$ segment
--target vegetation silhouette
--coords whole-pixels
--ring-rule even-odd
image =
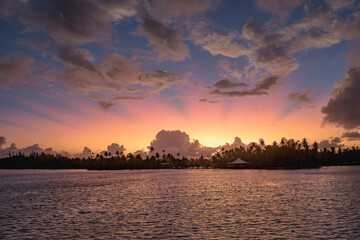
[[[234,168],[234,166],[230,167],[228,163],[240,158],[249,163],[235,168],[270,169],[284,169],[317,168],[323,166],[348,165],[360,165],[360,151],[359,147],[354,147],[342,149],[328,148],[319,149],[319,144],[315,142],[310,149],[307,139],[296,141],[291,139],[289,140],[282,140],[279,145],[275,142],[271,145],[265,145],[264,140],[260,141],[260,144],[252,143],[246,148],[242,147],[226,150],[222,148],[220,152],[216,152],[211,158],[206,158],[202,156],[198,158],[192,158],[180,157],[180,152],[174,156],[162,149],[162,157],[152,146],[149,152],[152,156],[147,156],[143,159],[140,154],[134,156],[131,152],[125,156],[123,152],[117,152],[113,155],[109,152],[104,152],[104,154],[93,154],[88,158],[70,158],[65,156],[40,153],[33,153],[26,155],[20,152],[16,153],[10,153],[7,158],[0,159],[0,169],[78,169],[101,170],[134,169],[149,169],[172,168]]]

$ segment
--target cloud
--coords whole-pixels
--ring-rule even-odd
[[[334,0],[326,0],[326,2],[332,10],[336,11],[339,10],[347,8],[349,8],[353,7],[356,1],[357,0],[344,0],[340,1]]]
[[[143,100],[147,98],[147,96],[115,96],[117,97],[113,97],[112,100],[116,101],[117,100]]]
[[[231,76],[255,82],[255,85],[252,90],[224,92],[219,90],[215,90],[211,93],[227,97],[241,97],[248,96],[267,95],[270,87],[277,84],[277,79],[287,76],[291,72],[295,70],[298,66],[294,58],[288,54],[289,47],[288,43],[281,41],[281,34],[277,33],[268,33],[264,28],[264,24],[250,17],[244,26],[241,34],[236,32],[231,32],[226,35],[222,35],[212,31],[203,24],[195,26],[191,33],[194,43],[209,51],[212,55],[220,54],[229,57],[236,58],[242,56],[246,56],[250,64],[245,67],[242,73],[231,69],[227,61],[221,61],[219,64],[221,68]]]
[[[199,102],[208,103],[217,103],[220,101],[216,100],[210,100],[206,98],[201,98],[203,99],[199,99]]]
[[[69,64],[87,69],[95,72],[97,71],[95,67],[91,62],[92,60],[93,62],[93,57],[91,53],[86,49],[77,49],[71,46],[61,46],[57,55],[58,58],[64,62],[68,63]]]
[[[33,153],[39,153],[37,154],[43,153],[48,154],[52,154],[54,155],[58,153],[51,148],[41,148],[39,144],[35,144],[21,149],[17,148],[16,144],[14,143],[12,143],[10,147],[4,149],[0,148],[0,158],[4,158],[9,156],[9,152],[11,154],[17,154],[20,152],[24,154],[25,155],[29,155]]]
[[[176,84],[181,84],[186,83],[186,79],[181,77],[178,73],[169,73],[165,71],[159,70],[152,72],[147,72],[142,69],[135,63],[127,59],[123,56],[115,53],[111,55],[103,61],[97,64],[91,63],[91,57],[87,51],[76,50],[62,55],[65,66],[63,72],[59,78],[71,89],[82,92],[88,97],[97,101],[102,108],[106,110],[113,106],[113,101],[126,100],[140,100],[144,99]],[[112,97],[113,93],[123,93],[123,95]],[[109,97],[104,97],[104,91],[107,92]],[[99,95],[93,95],[96,91]]]
[[[96,100],[101,108],[106,111],[113,107],[115,105],[114,101],[129,100],[143,100],[147,98],[149,96],[118,96],[110,98],[94,96],[90,96],[89,98]]]
[[[84,147],[83,151],[80,153],[79,153],[72,155],[72,157],[77,158],[85,158],[85,159],[90,157],[92,154],[92,152],[90,148],[86,147]]]
[[[293,57],[289,53],[289,44],[284,38],[283,34],[281,33],[270,31],[263,23],[258,21],[253,18],[249,18],[243,28],[242,35],[246,40],[250,41],[250,51],[248,55],[250,62],[249,66],[247,68],[247,75],[252,76],[258,76],[261,78],[268,77],[269,75],[281,77],[284,77],[293,71],[297,69],[298,65]]]
[[[246,148],[247,146],[247,145],[243,143],[241,139],[239,137],[235,137],[234,140],[235,141],[231,144],[227,143],[219,147],[219,149],[221,149],[228,150],[242,147]]]
[[[147,155],[148,157],[148,152],[147,152],[143,150],[138,150],[134,152],[133,155],[135,156],[140,155],[142,159],[146,159]]]
[[[28,155],[32,153],[40,153],[44,152],[46,154],[56,154],[56,152],[51,148],[44,148],[46,149],[41,148],[39,144],[35,144],[31,146],[28,146],[28,147],[18,150],[20,151],[26,155]]]
[[[99,106],[106,111],[108,110],[115,105],[114,103],[107,101],[98,101]]]
[[[233,69],[231,68],[229,63],[227,59],[220,59],[218,62],[219,67],[225,72],[224,76],[227,77],[232,77],[236,79],[242,80],[243,76],[244,75],[240,73],[238,69]]]
[[[116,143],[113,143],[107,147],[107,151],[113,155],[116,155],[118,151],[118,153],[120,153],[125,151],[126,150],[124,146],[122,144],[120,147],[120,145]]]
[[[346,146],[343,144],[339,144],[341,143],[341,139],[337,137],[329,140],[324,140],[319,143],[319,148],[333,148],[331,147],[337,148]]]
[[[87,97],[98,102],[103,109],[109,109],[113,105],[115,101],[126,100],[140,100],[145,99],[152,95],[158,94],[161,91],[177,84],[183,84],[188,81],[177,73],[159,70],[152,72],[148,72],[140,68],[137,63],[131,61],[119,54],[113,53],[102,61],[95,64],[92,54],[88,50],[84,49],[75,48],[71,46],[61,46],[55,59],[62,62],[64,65],[62,69],[58,69],[57,67],[36,62],[31,56],[25,56],[21,57],[17,55],[0,57],[0,87],[8,89],[21,83],[32,84],[48,84],[51,89],[50,83],[59,82],[64,84],[69,90],[81,93]]]
[[[18,152],[18,150],[15,144],[16,143],[12,143],[10,147],[4,149],[0,148],[0,158],[4,158],[9,156],[9,153],[14,154],[12,153],[17,154]]]
[[[360,66],[349,68],[344,79],[340,80],[335,86],[332,91],[330,100],[328,101],[327,105],[322,108],[322,113],[326,114],[323,120],[323,124],[329,123],[330,124],[335,124],[343,127],[346,129],[352,129],[360,126],[360,100],[359,96],[360,92]]]
[[[25,56],[21,57],[16,55],[10,56],[4,56],[0,58],[0,87],[7,89],[11,87],[21,83],[34,81],[35,77],[31,70],[31,66],[35,61],[33,57],[29,56]]]
[[[6,140],[5,137],[1,136],[0,137],[0,148],[1,150],[2,146],[6,144]]]
[[[14,14],[18,8],[23,6],[23,1],[19,0],[3,0],[1,1],[0,2],[0,17],[8,17]]]
[[[308,13],[306,17],[284,27],[281,31],[284,35],[289,43],[290,52],[293,53],[313,48],[321,48],[328,47],[340,42],[342,40],[350,40],[355,38],[359,38],[360,34],[358,30],[360,26],[360,19],[358,14],[351,11],[344,15],[340,15],[333,9],[329,5],[325,5],[318,8],[316,11]]]
[[[273,87],[280,84],[277,82],[278,78],[279,77],[269,77],[258,83],[254,88],[250,90],[240,91],[222,91],[218,89],[216,89],[210,92],[210,94],[227,97],[238,97],[257,96],[268,95],[268,90]]]
[[[293,92],[288,95],[288,98],[289,100],[299,104],[309,103],[312,102],[312,98],[310,96],[313,90],[312,88],[307,88],[303,90],[305,91],[299,92]]]
[[[201,46],[205,50],[209,51],[210,54],[214,56],[217,55],[221,55],[233,58],[237,58],[243,56],[247,56],[249,52],[248,48],[241,44],[237,41],[240,37],[239,33],[233,31],[222,34],[216,32],[209,26],[210,24],[204,21],[194,24],[190,30],[190,39],[197,45]]]
[[[256,0],[255,3],[261,10],[274,14],[279,17],[279,18],[284,20],[288,18],[294,9],[299,6],[305,1],[303,0],[290,0],[292,1],[284,0]]]
[[[129,61],[123,56],[116,53],[112,54],[103,61],[96,65],[92,65],[89,60],[84,57],[86,51],[84,52],[79,51],[78,53],[70,54],[66,57],[65,66],[61,77],[70,89],[87,92],[105,90],[113,92],[126,91],[128,90],[129,85],[139,83],[138,79],[142,72],[142,71],[136,64]],[[84,65],[88,67],[83,67]]]
[[[349,138],[347,139],[351,141],[356,140],[360,140],[360,133],[356,131],[350,132],[349,131],[344,133],[343,132],[342,138]]]
[[[213,85],[216,89],[231,89],[241,87],[245,87],[249,86],[245,83],[237,83],[232,81],[228,79],[224,79],[220,80]]]
[[[162,23],[152,17],[146,13],[142,19],[142,23],[138,29],[139,34],[147,37],[151,45],[155,47],[154,51],[157,55],[157,61],[163,61],[168,60],[177,61],[181,61],[185,59],[190,56],[188,46],[181,41],[183,33],[181,29],[173,29],[169,28]]]
[[[182,78],[178,73],[169,73],[165,71],[160,70],[156,70],[158,71],[143,73],[139,78],[140,83],[144,85],[151,86],[156,90],[161,90],[171,85],[183,83],[186,83],[186,79]]]
[[[77,1],[65,0],[56,0],[54,1],[41,1],[29,2],[21,1],[24,3],[17,7],[18,19],[22,23],[27,27],[27,31],[36,31],[40,29],[47,33],[57,44],[70,44],[74,45],[92,42],[102,42],[110,39],[114,31],[112,24],[125,18],[136,15],[136,1],[117,1],[113,0],[107,1],[91,1],[81,0]]]
[[[179,18],[184,19],[182,18],[188,19],[193,17],[198,16],[202,13],[215,8],[220,2],[219,0],[199,0],[195,1],[191,0],[179,0],[175,1],[161,0],[153,0],[152,3],[151,10],[154,16],[155,16],[159,19],[164,22],[171,22],[175,20],[179,20]]]
[[[175,156],[179,153],[182,156],[192,157],[209,156],[214,152],[214,148],[204,146],[200,144],[198,140],[194,140],[190,141],[189,135],[184,132],[178,130],[170,131],[164,130],[160,130],[162,131],[158,132],[154,140],[150,143],[149,150],[152,146],[154,148],[154,152],[157,152],[161,154],[163,150],[165,150],[165,154],[170,153]]]
[[[6,143],[5,142],[5,138],[4,137],[0,137],[0,158],[4,158],[9,156],[9,152],[12,154],[18,154],[19,152],[27,156],[33,153],[37,153],[39,154],[44,153],[46,154],[57,155],[59,154],[63,156],[78,158],[88,158],[95,155],[96,154],[92,152],[90,148],[86,147],[83,148],[83,151],[79,153],[71,154],[65,151],[56,152],[51,148],[42,148],[39,144],[35,144],[24,148],[17,148],[16,144],[12,143],[10,147],[3,149],[1,146]],[[116,144],[118,143],[113,143],[107,147],[107,152],[109,152],[113,155],[116,155],[117,150],[120,153],[126,151],[126,148],[122,145]],[[100,154],[104,154],[105,151],[101,151]]]
[[[203,21],[196,24],[190,29],[190,39],[196,44],[213,55],[221,55],[232,58],[244,57],[249,62],[242,70],[236,72],[237,77],[231,76],[249,82],[257,84],[262,82],[267,83],[271,77],[281,79],[287,76],[298,68],[299,64],[292,55],[302,51],[314,48],[322,48],[331,46],[343,40],[348,40],[359,38],[360,18],[357,10],[352,1],[339,5],[334,2],[324,5],[313,11],[306,9],[305,16],[286,25],[279,24],[280,22],[263,23],[251,17],[247,21],[243,27],[241,32],[231,31],[223,28],[216,31],[210,22]],[[256,2],[264,10],[277,14],[281,17],[286,18],[289,11],[301,5],[301,1],[271,1],[273,4],[265,4],[268,0],[260,0]],[[212,93],[228,97],[237,97],[260,95],[268,94],[268,90],[258,91],[255,90],[223,92],[217,90]],[[228,62],[224,61],[219,64],[226,74],[231,75],[232,71]],[[345,8],[352,9],[341,14],[336,10]]]
[[[18,44],[26,46],[32,49],[40,51],[46,54],[50,53],[53,49],[53,44],[49,41],[38,38],[24,38],[19,40],[18,39],[17,44]]]

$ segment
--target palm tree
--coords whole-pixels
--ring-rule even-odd
[[[313,150],[317,152],[318,151],[318,147],[319,147],[318,143],[315,141],[313,144]]]
[[[306,138],[304,138],[302,142],[302,144],[305,150],[307,151],[309,148],[308,143]]]
[[[261,138],[259,141],[261,147],[263,147],[265,144],[264,139]]]

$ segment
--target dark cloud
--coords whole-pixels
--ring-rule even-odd
[[[217,103],[220,101],[216,100],[210,100],[206,98],[201,98],[203,99],[199,99],[199,102],[210,103]]]
[[[360,92],[360,66],[349,68],[346,74],[346,78],[338,82],[335,86],[332,91],[331,97],[326,106],[322,107],[322,112],[325,116],[322,123],[326,123],[335,124],[343,127],[346,129],[352,129],[360,126],[360,100],[359,96]]]
[[[115,105],[114,103],[107,101],[98,101],[99,106],[106,111]]]
[[[312,88],[306,88],[304,91],[300,92],[293,92],[288,95],[288,98],[289,100],[299,104],[309,103],[312,102],[312,98],[310,96],[313,90]]]
[[[342,138],[349,138],[347,139],[351,141],[354,140],[360,140],[360,133],[356,131],[350,132],[349,131],[344,133],[343,132]]]
[[[109,99],[104,97],[91,96],[90,98],[96,100],[101,108],[106,111],[113,107],[115,105],[114,101],[129,100],[143,100],[147,98],[149,96],[117,96]]]
[[[257,85],[252,91],[252,92],[257,93],[261,93],[261,92],[269,90],[269,89],[277,84],[278,77],[269,77],[257,84]]]
[[[217,96],[230,97],[241,97],[254,96],[265,95],[268,93],[254,93],[250,91],[221,91],[217,89],[214,90],[209,93]]]
[[[144,85],[151,86],[156,90],[161,90],[171,85],[183,83],[186,83],[186,79],[182,78],[178,73],[169,73],[165,71],[159,70],[157,70],[157,71],[145,73],[140,76],[139,79],[140,83]]]
[[[57,44],[80,44],[90,42],[101,42],[110,39],[113,31],[112,23],[120,20],[126,17],[130,17],[136,14],[136,1],[117,1],[113,0],[107,1],[92,1],[80,0],[76,1],[66,0],[59,0],[49,1],[42,0],[25,3],[17,9],[18,16],[19,21],[23,23],[31,31],[42,30],[52,37]]]
[[[92,54],[86,49],[77,49],[71,46],[61,46],[57,55],[58,58],[63,61],[69,64],[70,64],[90,70],[95,72],[97,71],[95,67],[91,62],[93,58]]]
[[[148,14],[146,13],[142,20],[143,21],[141,25],[138,30],[140,34],[145,36],[148,38],[151,45],[155,46],[154,52],[158,54],[157,60],[160,61],[169,60],[176,61],[180,61],[190,56],[188,47],[181,40],[183,33],[181,29],[173,29],[169,28],[162,23],[153,18]]]
[[[209,93],[216,95],[227,97],[240,97],[255,96],[268,95],[268,90],[272,87],[278,84],[277,82],[278,78],[276,77],[269,77],[258,83],[256,87],[255,86],[252,90],[244,91],[221,91],[218,89],[216,89]]]
[[[218,89],[231,89],[241,87],[245,87],[249,86],[245,83],[238,83],[234,82],[229,79],[224,79],[220,80],[213,85],[213,87],[217,88]]]
[[[143,100],[147,98],[149,96],[116,96],[118,97],[113,97],[112,99],[113,101],[122,100]]]

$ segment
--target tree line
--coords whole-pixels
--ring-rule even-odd
[[[270,145],[265,145],[264,140],[259,143],[252,143],[246,147],[240,147],[226,150],[222,149],[209,157],[188,158],[184,156],[181,157],[179,153],[175,156],[163,150],[161,155],[152,148],[150,150],[151,154],[142,159],[140,154],[135,155],[131,153],[125,155],[122,151],[115,154],[107,152],[86,158],[72,158],[60,155],[56,155],[41,153],[33,153],[26,155],[20,152],[16,153],[10,153],[7,158],[0,159],[0,168],[5,169],[85,169],[100,170],[123,169],[149,169],[172,168],[231,168],[228,163],[240,158],[249,163],[240,167],[243,168],[268,169],[281,169],[314,168],[324,166],[347,165],[360,165],[360,151],[359,147],[344,148],[345,149],[332,147],[319,149],[319,145],[315,142],[311,147],[306,140],[298,141],[292,139],[288,140],[282,140],[279,144],[275,142]]]

